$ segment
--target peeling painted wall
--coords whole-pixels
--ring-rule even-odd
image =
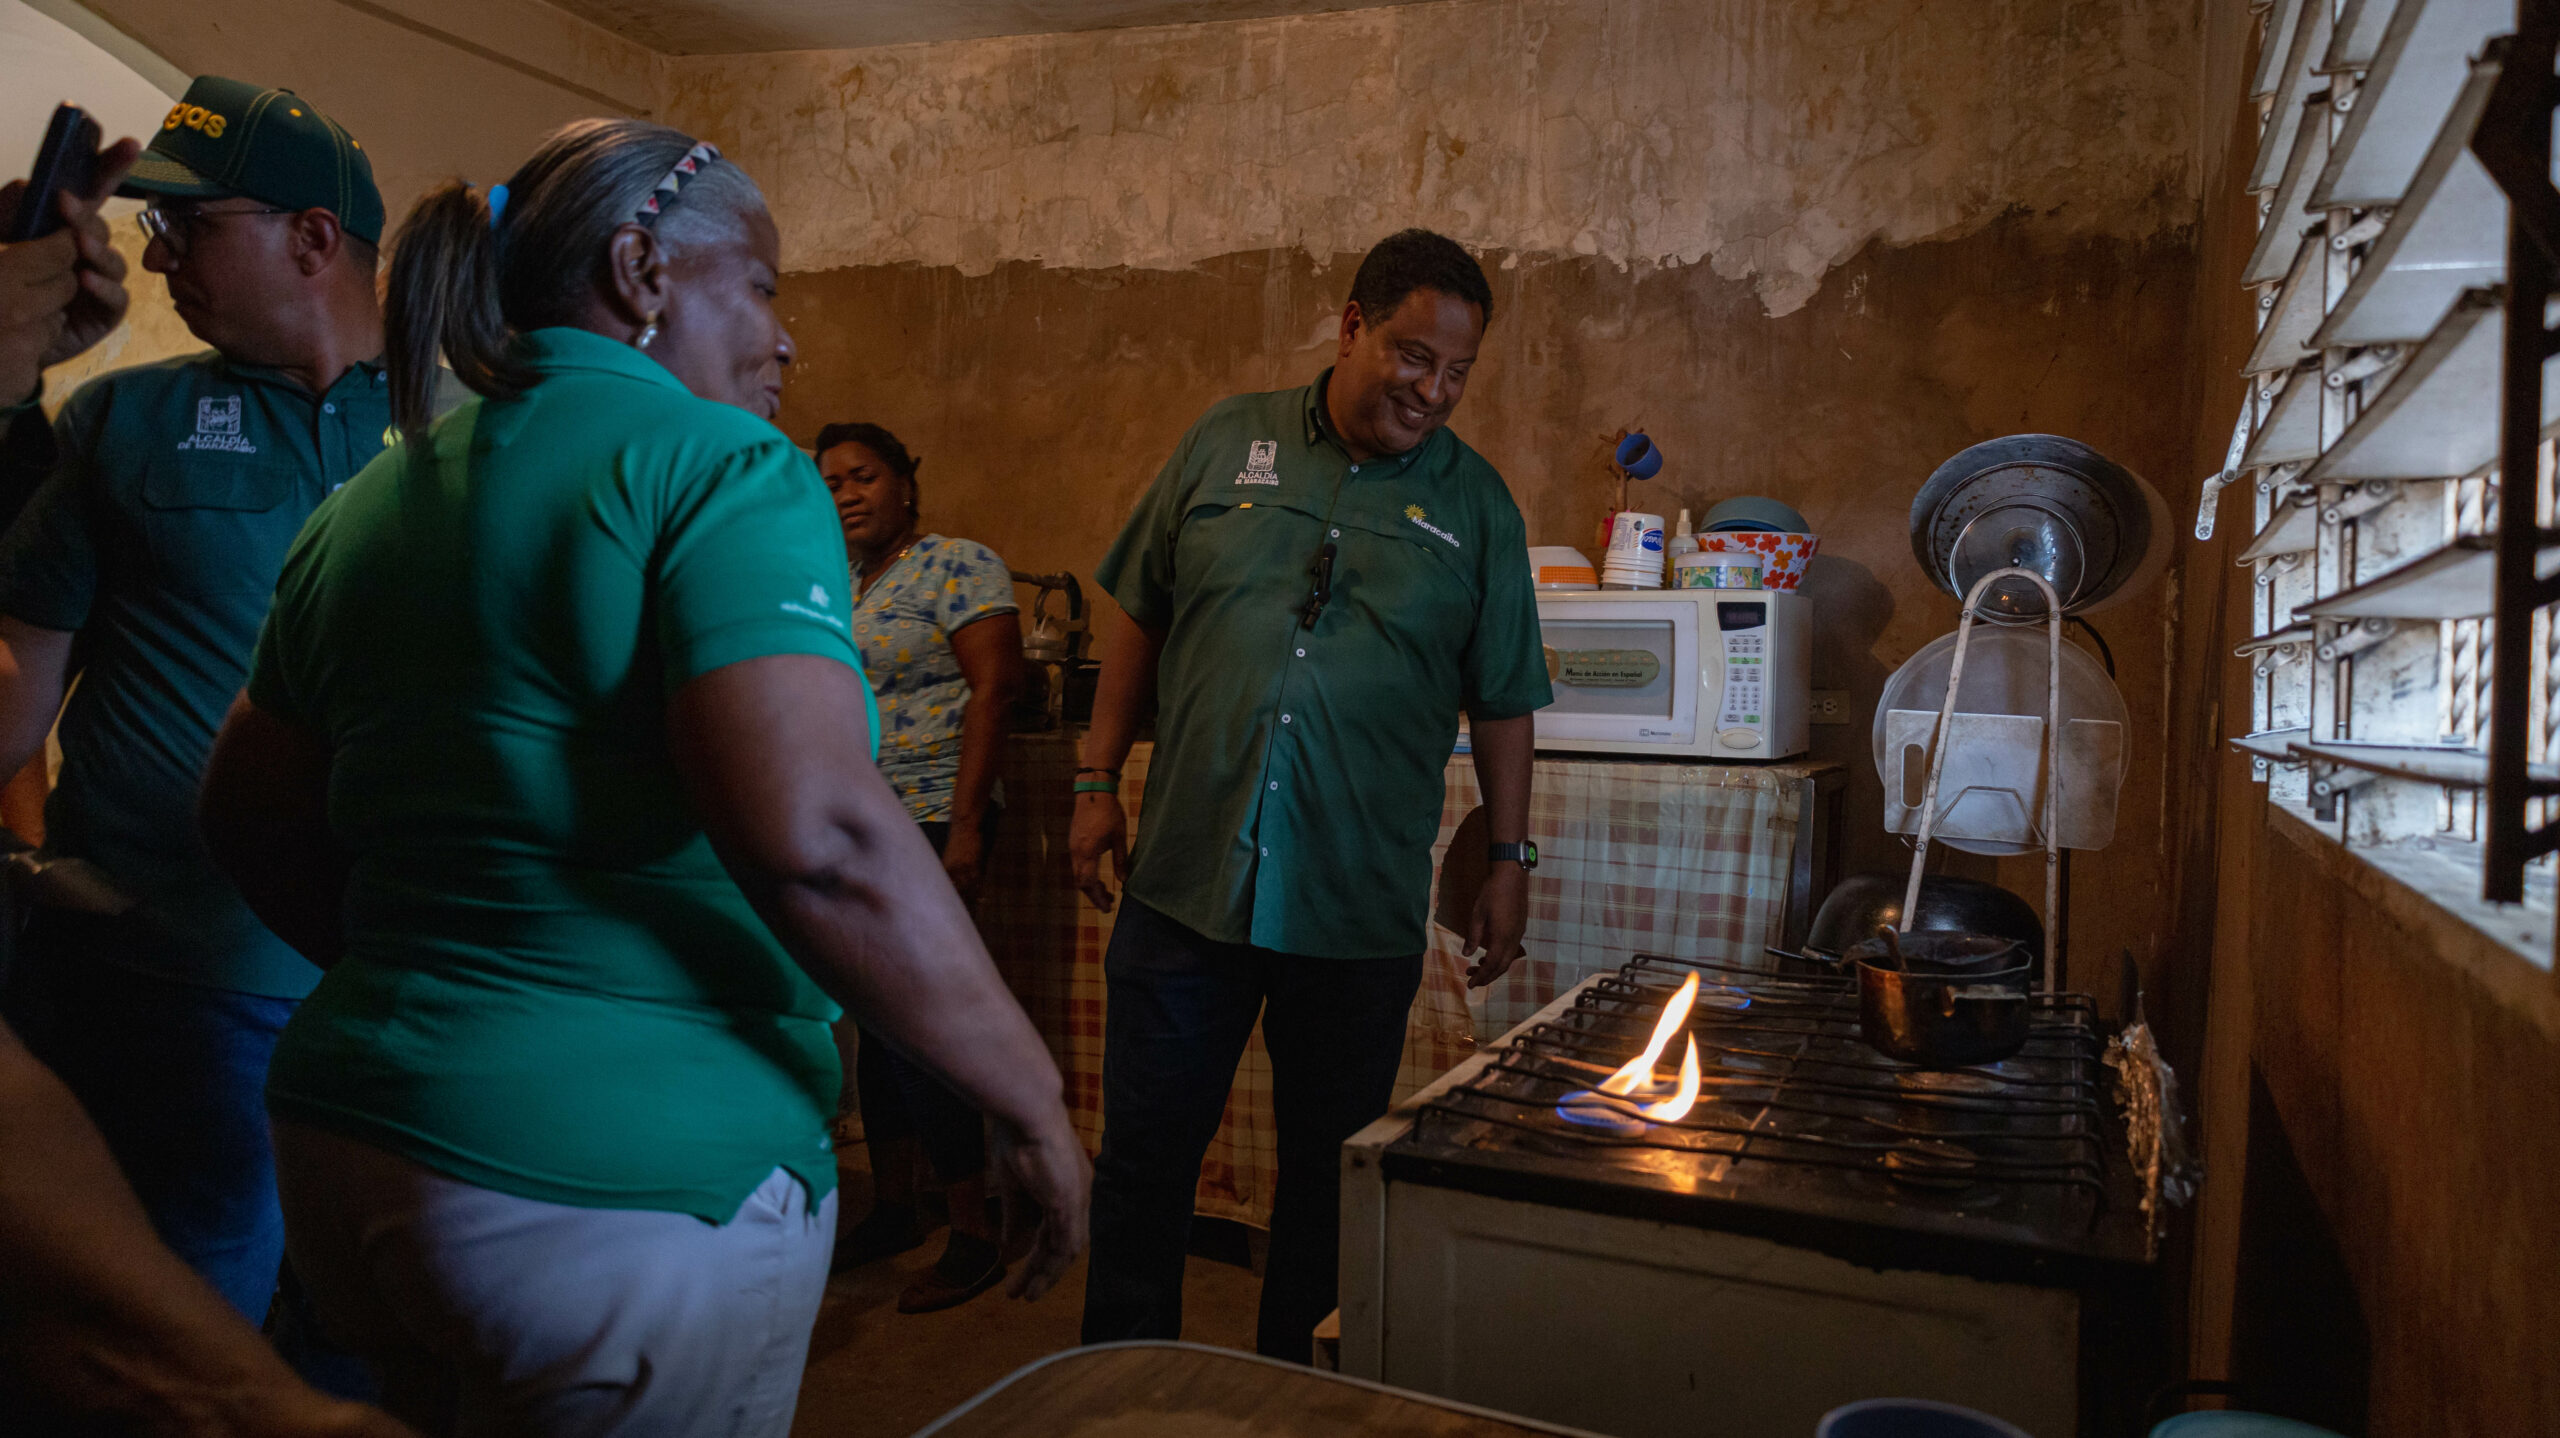
[[[341,123],[368,149],[394,227],[423,189],[456,175],[484,184],[502,179],[529,155],[541,134],[572,119],[601,114],[646,114],[657,106],[663,57],[545,4],[514,0],[368,0],[361,8],[328,0],[251,0],[237,4],[207,4],[197,0],[83,0],[93,11],[188,74],[213,73],[296,90]]]
[[[1850,765],[1852,865],[1887,868],[1908,852],[1884,833],[1864,720],[1891,669],[1954,624],[1954,603],[1921,580],[1906,539],[1909,499],[1934,465],[1971,442],[2025,429],[2075,434],[2174,489],[2189,456],[2190,400],[2181,377],[2193,265],[2194,15],[2180,0],[1670,4],[1652,0],[1477,0],[1268,21],[839,52],[670,60],[667,118],[718,141],[765,184],[785,236],[784,309],[802,349],[783,421],[804,442],[830,419],[886,422],[923,455],[927,524],[990,543],[1019,568],[1090,570],[1189,420],[1221,395],[1307,382],[1330,359],[1333,322],[1360,253],[1394,227],[1429,224],[1480,248],[1493,275],[1498,318],[1454,427],[1503,471],[1538,542],[1585,544],[1615,495],[1604,452],[1616,427],[1639,421],[1664,444],[1669,466],[1637,499],[1666,513],[1749,492],[1788,498],[1826,538],[1807,588],[1818,611],[1815,684],[1850,690],[1860,723],[1815,730],[1817,753]],[[2116,952],[2153,953],[2167,916],[2160,847],[2168,633],[2161,606],[2136,603],[2103,615],[2136,728],[2116,843],[2074,862],[2079,985],[2111,996]],[[1942,866],[2041,895],[2040,864],[1949,855]]]
[[[2141,237],[2192,217],[2192,11],[2184,4],[2057,0],[1470,0],[1307,17],[858,50],[679,59],[667,67],[669,120],[711,133],[769,186],[793,270],[916,262],[978,275],[1014,259],[1062,267],[1176,269],[1249,248],[1357,254],[1388,229],[1418,223],[1514,256],[1588,255],[1618,264],[1699,265],[1751,282],[1771,314],[1786,315],[1872,238],[1899,244],[1965,234],[2014,209],[2038,214],[2067,235]]]

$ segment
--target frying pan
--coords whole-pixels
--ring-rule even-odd
[[[2041,961],[2042,924],[2034,909],[2023,899],[1998,885],[1941,874],[1925,875],[1911,933],[1963,932],[2013,939],[2025,945],[2030,963]],[[1879,925],[1899,926],[1907,876],[1897,873],[1861,873],[1842,879],[1823,900],[1804,939],[1804,948],[1825,955],[1838,955],[1874,934]]]

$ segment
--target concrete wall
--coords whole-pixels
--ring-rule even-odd
[[[785,306],[803,350],[783,418],[804,441],[831,418],[884,421],[924,454],[928,523],[990,542],[1020,568],[1089,570],[1189,419],[1224,393],[1305,383],[1329,360],[1331,326],[1359,253],[1394,227],[1429,224],[1481,249],[1497,288],[1497,321],[1455,428],[1503,469],[1539,542],[1585,544],[1613,497],[1604,448],[1619,425],[1643,423],[1670,458],[1641,500],[1667,512],[1749,492],[1785,497],[1826,537],[1810,589],[1822,614],[1816,684],[1850,690],[1862,719],[1894,665],[1953,625],[1954,603],[1922,582],[1905,538],[1908,500],[1935,464],[1972,442],[2025,429],[2082,437],[2171,489],[2190,482],[2184,351],[2192,260],[2195,28],[2184,2],[1881,0],[1820,4],[1590,0],[1473,0],[1278,20],[836,52],[678,59],[667,68],[668,119],[715,138],[765,183],[786,238]],[[2113,953],[2152,954],[2165,921],[2160,820],[2169,630],[2156,599],[2102,616],[2137,728],[2117,842],[2077,862],[2075,928],[2089,986],[2110,994]],[[1907,853],[1883,834],[1864,725],[1817,730],[1823,753],[1853,763],[1855,862],[1881,868]],[[2040,894],[2035,864],[2012,864],[2012,887]]]
[[[2232,494],[2212,544],[2190,544],[2174,689],[2193,698],[2182,706],[2168,782],[2177,925],[2155,994],[2181,1047],[2206,1037],[2187,1060],[2207,1178],[2179,1260],[2191,1271],[2186,1349],[2193,1374],[2247,1382],[2265,1406],[2348,1432],[2459,1438],[2560,1432],[2560,1249],[2550,1230],[2560,1211],[2560,981],[2278,812],[2222,737],[2246,726],[2248,682],[2230,647],[2248,632],[2248,572],[2232,562],[2249,537],[2246,499]],[[2191,473],[2218,468],[2242,391],[2235,374],[2253,338],[2252,306],[2236,280],[2254,237],[2255,202],[2239,188],[2257,138],[2240,96],[2254,25],[2241,2],[2206,5],[2201,84],[2204,188],[2192,373],[2199,391]]]

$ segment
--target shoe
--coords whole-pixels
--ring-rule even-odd
[[[1000,1283],[1006,1274],[1006,1265],[992,1242],[954,1233],[940,1259],[902,1291],[897,1303],[898,1312],[912,1314],[935,1312],[960,1305]]]
[[[920,1247],[927,1238],[915,1208],[883,1205],[876,1207],[837,1241],[829,1272],[839,1273]]]

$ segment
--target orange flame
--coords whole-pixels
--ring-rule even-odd
[[[1639,1107],[1638,1113],[1647,1120],[1666,1123],[1680,1120],[1691,1110],[1700,1092],[1701,1076],[1697,1047],[1693,1035],[1688,1038],[1677,1089],[1671,1098]]]
[[[1598,1091],[1605,1094],[1624,1096],[1656,1087],[1654,1068],[1673,1035],[1682,1031],[1693,1006],[1699,987],[1699,976],[1693,971],[1665,1007],[1644,1051],[1599,1085]],[[1694,1099],[1696,1084],[1694,1043],[1692,1039],[1687,1075],[1689,1098]],[[1680,1111],[1686,1113],[1688,1101],[1680,1101]]]

